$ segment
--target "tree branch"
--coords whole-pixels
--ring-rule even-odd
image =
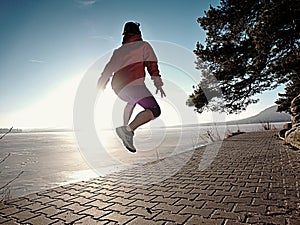
[[[25,171],[21,171],[20,173],[19,171],[19,174],[4,185],[1,187],[0,186],[0,190],[5,188],[6,187],[21,176],[24,172]]]
[[[0,164],[4,162],[11,154],[12,153],[8,153],[0,162]]]
[[[13,127],[12,126],[9,130],[0,137],[0,140],[6,136],[6,135],[12,131]]]

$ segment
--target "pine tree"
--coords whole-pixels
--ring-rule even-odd
[[[278,111],[280,112],[285,111],[290,113],[290,108],[291,102],[296,96],[298,92],[299,95],[300,91],[300,77],[298,76],[294,76],[290,82],[288,82],[285,88],[285,93],[279,93],[280,98],[278,99],[277,99],[276,103],[278,106],[277,112]]]
[[[188,101],[189,105],[193,105],[198,113],[206,109],[231,113],[236,113],[246,109],[247,105],[259,102],[254,97],[255,95],[275,88],[283,84],[287,84],[286,91],[277,102],[280,106],[280,111],[288,111],[287,102],[292,98],[298,95],[300,89],[299,74],[300,54],[299,50],[300,38],[300,0],[248,0],[244,1],[232,0],[221,0],[219,6],[215,7],[211,6],[204,16],[197,20],[200,25],[206,32],[206,37],[205,46],[197,42],[195,53],[198,59],[196,63],[197,68],[201,70],[203,74],[202,79],[197,87],[194,87],[194,92],[190,97]],[[218,87],[222,94],[222,98],[215,91],[214,87]],[[211,86],[211,80],[217,81]],[[209,97],[205,94],[210,93]]]

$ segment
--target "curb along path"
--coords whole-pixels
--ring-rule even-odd
[[[36,224],[40,225],[49,224],[124,224],[128,225],[167,224],[200,224],[211,225],[265,224],[300,225],[300,151],[293,151],[284,146],[282,141],[278,140],[275,132],[269,131],[242,134],[224,140],[218,154],[212,164],[203,171],[199,170],[199,165],[205,148],[196,149],[189,161],[175,174],[155,184],[145,182],[139,183],[142,174],[149,173],[149,178],[161,177],[165,170],[156,175],[151,168],[156,166],[155,162],[145,165],[115,173],[110,175],[59,187],[39,193],[32,194],[5,202],[0,204],[0,224]],[[184,153],[162,160],[169,168],[176,165],[176,161],[184,158],[189,153]]]

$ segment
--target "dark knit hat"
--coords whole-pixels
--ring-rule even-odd
[[[124,28],[123,35],[128,34],[141,34],[141,32],[139,28],[140,26],[140,24],[135,22],[127,22],[124,26]]]

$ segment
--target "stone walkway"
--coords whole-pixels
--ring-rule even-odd
[[[222,142],[210,146],[211,150],[221,144],[220,148],[211,164],[200,168],[201,160],[207,152],[204,147],[192,152],[185,153],[135,168],[119,172],[108,176],[59,187],[43,192],[29,195],[0,204],[0,224],[36,224],[40,225],[49,224],[124,224],[129,225],[166,224],[197,224],[213,225],[263,224],[300,225],[300,151],[292,151],[277,138],[274,132],[263,132],[247,133],[230,138]],[[186,159],[188,159],[181,167],[177,166]]]

